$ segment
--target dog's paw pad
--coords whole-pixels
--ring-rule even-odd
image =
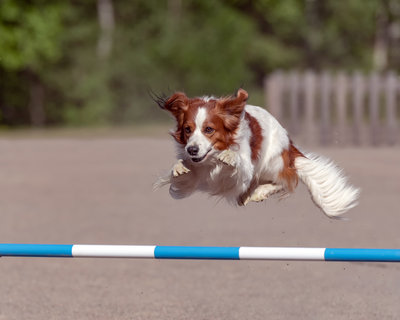
[[[219,160],[226,164],[231,166],[235,166],[236,164],[236,156],[235,152],[234,152],[230,150],[223,150],[218,156],[218,160]]]
[[[182,160],[179,160],[174,166],[172,170],[172,173],[173,177],[177,177],[179,176],[190,172],[190,169],[186,168],[183,163]]]

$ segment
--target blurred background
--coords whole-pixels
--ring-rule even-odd
[[[399,226],[400,154],[400,0],[233,0],[0,0],[0,243],[70,243],[160,245],[400,248]],[[0,319],[219,319],[340,319],[400,319],[400,265],[385,263],[261,262],[128,260],[92,259],[15,259],[3,257],[0,262]],[[327,219],[314,204],[303,184],[285,201],[270,200],[237,208],[199,193],[178,202],[171,198],[166,187],[153,193],[152,184],[175,163],[174,141],[167,133],[174,121],[152,101],[150,92],[167,95],[182,89],[190,96],[232,94],[241,86],[250,93],[249,103],[265,107],[287,128],[294,142],[332,159],[345,171],[351,183],[362,190],[359,204],[341,220]]]
[[[135,126],[163,122],[169,117],[157,109],[148,92],[169,94],[177,90],[183,90],[189,95],[229,95],[241,86],[250,92],[250,103],[265,106],[287,126],[291,134],[302,136],[303,140],[325,144],[396,144],[398,140],[399,107],[397,102],[400,83],[397,74],[400,69],[400,2],[396,0],[351,0],[347,1],[289,0],[223,0],[139,0],[131,1],[97,0],[80,1],[2,0],[0,4],[0,125],[2,129],[37,127]]]

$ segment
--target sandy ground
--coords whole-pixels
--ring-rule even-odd
[[[345,169],[354,184],[362,188],[361,204],[348,214],[349,221],[336,221],[328,219],[315,207],[302,185],[289,199],[282,201],[271,200],[260,204],[252,204],[245,208],[234,208],[200,194],[181,201],[171,199],[166,188],[153,193],[151,186],[158,174],[172,165],[174,160],[172,140],[143,138],[107,139],[16,139],[2,138],[0,142],[0,243],[134,244],[237,246],[376,247],[400,248],[399,226],[400,222],[400,150],[388,148],[370,149],[320,149],[316,151],[331,157]],[[400,263],[348,263],[253,261],[182,261],[110,259],[4,258],[0,259],[0,319],[246,319],[400,319]]]

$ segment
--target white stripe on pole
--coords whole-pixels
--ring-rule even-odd
[[[72,250],[72,257],[94,257],[117,258],[154,258],[154,252],[155,246],[146,246],[124,245],[73,245]]]
[[[281,248],[273,247],[240,247],[239,252],[239,258],[249,260],[253,259],[262,260],[262,259],[269,260],[324,260],[325,248],[307,248],[285,247],[279,247]]]

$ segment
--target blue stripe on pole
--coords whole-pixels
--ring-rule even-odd
[[[208,259],[231,260],[239,260],[239,247],[202,247],[180,246],[156,246],[154,253],[155,258],[162,259]]]
[[[72,257],[72,249],[73,245],[66,245],[44,244],[0,244],[0,256],[14,256],[37,257]]]
[[[363,249],[341,248],[326,248],[324,256],[326,261],[368,261],[375,262],[373,261],[388,262],[400,262],[400,249]]]

